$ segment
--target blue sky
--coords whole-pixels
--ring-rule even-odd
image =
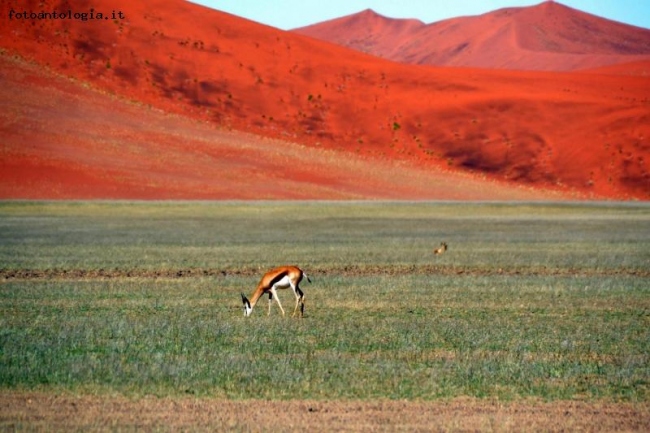
[[[429,0],[405,0],[401,1],[389,0],[299,0],[192,0],[193,2],[285,30],[308,25],[354,13],[370,8],[383,15],[395,18],[416,18],[428,23],[459,16],[477,15],[505,7],[538,5],[543,0],[453,0],[449,1]],[[650,0],[562,0],[563,4],[595,15],[641,27],[650,28]]]

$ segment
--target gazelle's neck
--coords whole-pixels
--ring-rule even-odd
[[[264,293],[264,288],[258,286],[256,290],[253,293],[250,298],[251,309],[254,308],[258,301]]]

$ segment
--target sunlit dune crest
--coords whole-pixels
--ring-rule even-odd
[[[417,20],[397,19],[382,16],[370,10],[293,30],[297,33],[328,41],[381,57],[404,63],[527,70],[568,71],[650,59],[650,30],[628,25],[582,12],[557,2],[543,2],[535,6],[506,8],[481,15],[455,18],[427,24]]]

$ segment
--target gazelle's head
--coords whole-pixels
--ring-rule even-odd
[[[241,295],[244,308],[244,316],[247,317],[252,313],[252,307],[249,301],[243,293]]]

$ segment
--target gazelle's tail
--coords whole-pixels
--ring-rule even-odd
[[[303,275],[307,280],[309,283],[313,283],[312,282],[308,275],[303,271]]]

